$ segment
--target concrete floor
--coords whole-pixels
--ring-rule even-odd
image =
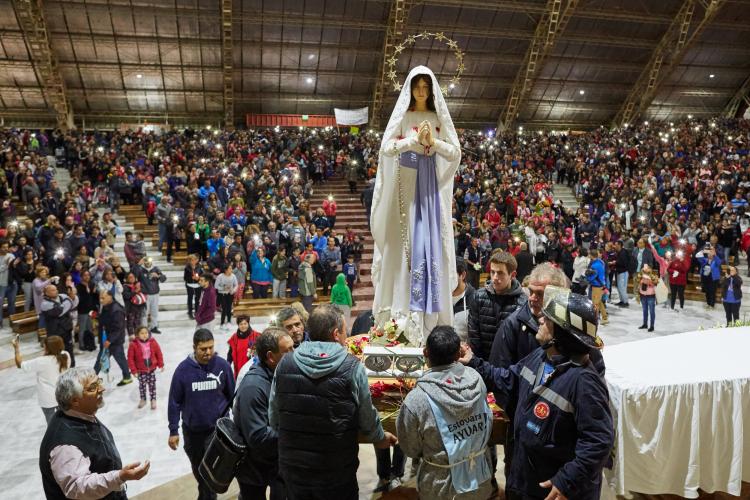
[[[161,498],[194,498],[197,494],[190,472],[189,463],[183,451],[173,451],[167,447],[168,434],[166,410],[166,397],[174,368],[191,350],[192,328],[163,328],[163,334],[157,337],[165,356],[166,371],[157,375],[158,410],[136,409],[139,397],[137,383],[122,387],[114,387],[121,377],[114,361],[105,400],[106,404],[98,416],[112,431],[124,463],[149,459],[152,463],[150,473],[143,480],[129,483],[128,495],[142,499]],[[45,430],[45,422],[36,400],[34,378],[16,369],[0,370],[0,420],[6,424],[0,452],[0,488],[3,500],[24,500],[43,498],[38,465],[38,447]],[[606,346],[633,341],[655,335],[668,335],[681,332],[713,327],[723,322],[723,309],[705,310],[700,303],[689,303],[683,311],[678,313],[657,307],[656,331],[652,333],[636,329],[641,323],[641,307],[633,302],[629,309],[610,307],[610,324],[600,330]],[[360,466],[358,476],[362,498],[379,498],[370,494],[377,481],[373,448],[363,444],[360,448]],[[217,351],[225,356],[228,333],[216,333]],[[80,365],[93,366],[95,353],[86,353],[76,357]],[[260,329],[266,326],[262,320],[253,323],[253,328]],[[501,472],[497,478],[502,481]]]

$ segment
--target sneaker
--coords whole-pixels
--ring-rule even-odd
[[[602,325],[608,325],[609,323],[609,321],[607,320],[603,320],[599,323]]]
[[[648,326],[644,324],[644,325],[639,326],[638,329],[646,329],[647,327]]]
[[[163,333],[157,328],[159,327],[155,327],[150,330],[150,332],[153,334],[159,334]]]
[[[141,399],[137,407],[139,409],[143,408],[146,404],[146,400],[142,399]]]
[[[132,376],[131,378],[123,379],[118,383],[117,382],[117,386],[124,386],[129,384],[133,382]]]
[[[154,410],[157,408],[156,400],[151,400],[151,409]]]
[[[400,477],[395,477],[390,480],[387,489],[389,492],[398,488],[402,485],[402,481]]]
[[[652,332],[654,331],[654,327],[650,327],[649,329],[648,327],[648,332]]]

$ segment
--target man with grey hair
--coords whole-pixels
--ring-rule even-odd
[[[279,472],[284,480],[288,498],[355,500],[359,498],[357,476],[359,444],[358,437],[360,433],[379,448],[387,448],[397,443],[396,436],[383,430],[377,410],[373,406],[364,365],[346,350],[347,326],[341,311],[333,305],[326,304],[317,307],[310,316],[308,323],[310,341],[304,342],[292,354],[283,357],[276,369],[272,383],[268,416],[270,426],[278,432]]]
[[[494,339],[489,360],[494,366],[508,368],[522,359],[538,347],[535,336],[539,326],[538,318],[542,316],[542,302],[546,286],[551,284],[563,288],[570,288],[570,282],[562,270],[547,261],[535,267],[529,275],[529,300],[513,313],[508,316],[499,326],[497,334]]]
[[[303,342],[309,340],[308,334],[305,330],[305,324],[299,313],[292,307],[288,306],[282,308],[277,314],[276,323],[288,333],[292,339],[294,344],[294,348],[297,348]]]
[[[46,499],[64,499],[68,498],[87,499],[105,498],[112,499],[127,499],[124,484],[130,480],[139,480],[149,472],[150,461],[132,463],[123,467],[111,432],[96,417],[96,411],[104,405],[102,381],[91,368],[72,368],[61,375],[57,383],[55,394],[59,408],[50,421],[40,447],[39,463]]]

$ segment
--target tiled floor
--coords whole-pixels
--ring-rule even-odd
[[[166,371],[157,375],[158,410],[136,409],[138,398],[137,383],[121,388],[113,387],[120,378],[119,369],[112,363],[111,388],[105,395],[106,406],[97,415],[113,433],[124,463],[149,459],[152,463],[150,473],[142,481],[129,483],[128,492],[131,497],[168,483],[184,476],[190,472],[188,461],[183,451],[173,451],[167,447],[168,434],[166,411],[166,397],[174,368],[191,350],[192,328],[163,328],[163,334],[157,337],[165,354]],[[43,415],[36,402],[34,377],[12,368],[0,371],[0,420],[5,424],[0,453],[0,491],[4,500],[25,500],[43,498],[38,465],[38,448],[45,429]],[[601,334],[607,346],[641,339],[656,335],[665,335],[715,326],[723,321],[723,310],[706,311],[701,304],[691,303],[680,313],[656,307],[656,330],[652,333],[636,329],[641,323],[641,308],[633,302],[628,310],[610,306],[610,324],[601,328]],[[362,498],[371,498],[371,491],[377,481],[373,448],[362,444],[360,455],[361,465],[358,473]],[[174,489],[169,493],[162,488],[159,495],[144,495],[143,498],[194,498],[184,480],[174,482]],[[217,351],[224,356],[229,333],[217,333]],[[95,356],[92,352],[77,356],[79,364],[93,366]],[[258,330],[265,326],[261,321],[252,325]]]

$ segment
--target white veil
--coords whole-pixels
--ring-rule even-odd
[[[386,251],[392,251],[393,241],[388,241],[388,234],[392,235],[393,226],[398,225],[399,213],[396,178],[399,165],[399,157],[384,154],[386,146],[399,139],[403,119],[408,111],[411,98],[411,81],[416,75],[425,74],[431,77],[436,115],[440,124],[440,132],[433,135],[459,149],[460,144],[446,103],[438,82],[433,72],[425,66],[417,66],[411,70],[404,83],[384,133],[379,156],[379,160],[371,212],[371,227],[375,243],[372,270],[373,285],[377,288],[373,307],[373,314],[377,325],[381,325],[399,312],[406,316],[414,317],[408,310],[408,303],[380,303],[377,289],[382,271],[399,273],[400,269],[384,270],[383,256]],[[442,271],[447,273],[450,290],[448,294],[457,286],[453,229],[451,218],[453,187],[453,179],[460,162],[460,156],[454,161],[450,161],[438,154],[435,157],[437,169],[437,176],[441,202],[441,216],[440,225],[444,266]],[[405,253],[401,251],[403,255],[402,269],[408,273]],[[390,257],[385,265],[391,266],[395,263]],[[452,313],[450,319],[452,325]]]

